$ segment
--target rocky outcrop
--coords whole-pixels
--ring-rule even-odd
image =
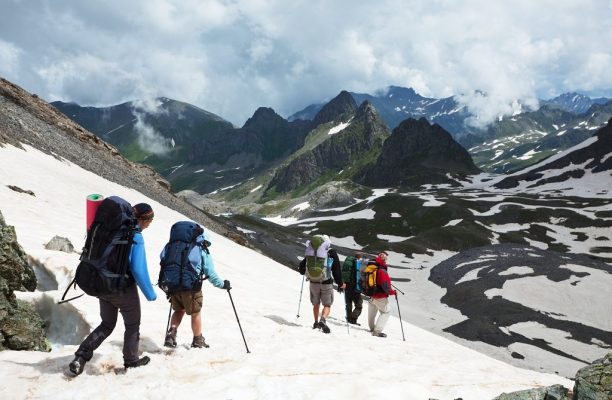
[[[357,170],[365,163],[373,161],[381,151],[383,141],[389,136],[388,129],[371,104],[366,101],[358,109],[348,126],[341,131],[332,135],[309,152],[303,154],[293,160],[286,166],[278,170],[268,186],[267,192],[274,190],[281,193],[285,193],[313,182],[329,172],[346,170],[352,167]],[[345,121],[351,119],[345,115]]]
[[[532,389],[502,394],[492,400],[608,400],[612,399],[612,352],[605,357],[594,361],[589,365],[579,370],[575,375],[573,393],[570,393],[567,388],[560,385],[554,385],[549,387]]]
[[[460,175],[474,174],[480,172],[474,164],[468,152],[453,139],[450,134],[437,124],[430,125],[424,117],[418,120],[407,119],[394,129],[392,135],[385,142],[380,155],[375,165],[364,174],[363,183],[369,186],[405,186],[416,187],[423,184],[448,182],[447,174]]]
[[[525,390],[509,393],[504,393],[499,396],[494,398],[493,400],[570,400],[568,389],[560,385],[554,385],[549,387]]]
[[[0,212],[0,350],[10,349],[15,350],[31,350],[50,351],[51,347],[45,337],[43,322],[41,318],[29,304],[17,300],[13,291],[35,291],[37,282],[34,271],[27,262],[25,252],[18,243],[14,227],[6,225]]]
[[[612,399],[612,353],[608,353],[606,357],[596,360],[590,365],[579,370],[576,374],[575,378],[574,395],[573,400],[607,400]]]

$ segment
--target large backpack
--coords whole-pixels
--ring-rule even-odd
[[[66,290],[60,303],[75,299],[64,300],[69,288],[73,282],[77,285],[87,294],[95,297],[106,295],[125,292],[126,288],[135,282],[129,270],[129,258],[133,242],[133,238],[137,228],[137,221],[133,213],[132,206],[122,198],[116,196],[112,196],[103,200],[97,209],[94,220],[89,228],[79,264],[76,270],[75,277]]]
[[[306,269],[306,275],[311,282],[323,282],[332,278],[331,267],[331,263],[328,262],[328,252],[332,244],[322,235],[314,235],[306,244],[307,246],[305,251]]]
[[[168,296],[179,292],[188,291],[196,292],[200,290],[204,279],[201,250],[208,251],[203,236],[204,230],[199,224],[189,221],[181,221],[174,224],[171,229],[169,241],[164,248],[160,263],[160,271],[158,285]]]
[[[344,261],[342,267],[342,278],[344,283],[351,286],[355,285],[357,279],[355,269],[356,271],[356,258],[353,256],[347,256]]]
[[[369,261],[365,267],[362,266],[360,273],[360,283],[361,291],[364,295],[368,296],[372,296],[379,291],[377,283],[377,275],[378,267],[374,261]]]

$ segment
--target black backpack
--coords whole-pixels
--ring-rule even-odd
[[[72,283],[79,286],[86,294],[97,297],[117,293],[125,292],[126,288],[134,283],[133,277],[129,271],[129,257],[133,242],[133,238],[137,228],[137,221],[133,213],[132,206],[122,198],[115,196],[111,196],[102,201],[96,212],[94,220],[89,229],[81,257],[73,280],[68,286],[60,302],[61,303],[75,299],[81,296],[66,300],[64,299]]]
[[[201,248],[208,252],[207,247],[203,238],[197,239],[204,233],[204,229],[197,223],[189,221],[179,221],[172,226],[169,241],[164,248],[163,256],[160,262],[160,272],[158,281],[158,285],[168,296],[180,292],[187,291],[196,292],[200,290],[202,286],[202,281],[206,279],[203,275],[203,267],[201,264]]]

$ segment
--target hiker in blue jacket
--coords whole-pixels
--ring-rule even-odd
[[[191,315],[191,326],[193,334],[192,348],[209,348],[202,334],[202,323],[201,312],[203,301],[203,296],[200,283],[198,290],[185,290],[169,295],[172,309],[174,310],[171,318],[170,325],[164,341],[164,346],[173,348],[177,346],[177,330],[185,314]],[[231,289],[230,281],[221,279],[216,273],[213,260],[208,249],[211,245],[210,234],[206,231],[195,239],[199,246],[194,247],[194,251],[189,252],[189,262],[196,267],[196,275],[201,276],[205,276],[210,283],[214,286],[221,289],[227,290]],[[163,260],[167,248],[164,248],[159,256]]]
[[[121,312],[125,326],[123,349],[124,364],[126,368],[140,367],[149,363],[150,359],[147,355],[139,359],[138,353],[139,341],[139,330],[141,318],[140,300],[136,286],[138,286],[148,301],[155,301],[157,297],[148,273],[144,241],[141,231],[150,226],[153,220],[154,214],[151,206],[145,203],[139,203],[132,208],[138,223],[137,231],[134,235],[129,260],[130,272],[136,284],[129,285],[124,293],[118,293],[99,297],[101,324],[90,333],[80,345],[75,354],[75,358],[69,365],[69,369],[73,374],[78,375],[82,373],[85,365],[92,357],[94,352],[113,331],[117,322],[118,312]]]

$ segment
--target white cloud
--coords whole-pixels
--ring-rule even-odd
[[[464,102],[478,113],[481,124],[513,110],[513,104],[534,104],[536,98],[551,97],[567,91],[584,91],[591,95],[612,96],[612,31],[607,28],[611,10],[608,2],[542,1],[493,2],[482,0],[447,2],[412,1],[409,6],[399,0],[382,0],[376,3],[343,0],[331,3],[318,0],[293,2],[290,9],[280,0],[195,1],[154,0],[144,1],[73,2],[57,0],[51,9],[46,3],[13,2],[3,8],[4,22],[0,27],[0,59],[6,62],[0,68],[5,77],[44,97],[93,105],[107,105],[143,97],[166,96],[195,104],[240,125],[260,106],[269,106],[286,116],[309,104],[332,98],[342,89],[371,92],[389,85],[412,87],[425,96],[440,97],[464,93]],[[478,89],[488,94],[488,102],[472,95]]]
[[[19,55],[20,51],[17,47],[10,43],[0,39],[0,75],[16,74],[18,69]]]

